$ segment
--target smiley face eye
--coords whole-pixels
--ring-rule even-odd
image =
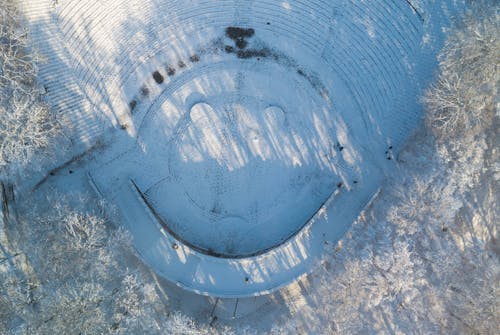
[[[268,106],[264,111],[264,117],[266,121],[271,122],[276,126],[283,126],[285,123],[285,113],[284,111],[281,107],[277,106]]]
[[[195,123],[202,119],[203,118],[214,113],[214,110],[210,104],[204,102],[200,102],[195,104],[191,107],[189,112],[189,116],[192,122]]]

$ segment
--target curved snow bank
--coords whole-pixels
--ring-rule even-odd
[[[104,130],[115,127],[109,146],[90,175],[101,195],[117,203],[122,220],[132,232],[140,255],[159,273],[183,287],[204,294],[229,297],[259,295],[276,289],[307,273],[321,257],[325,245],[337,242],[391,170],[397,150],[420,119],[419,95],[435,69],[435,54],[442,42],[443,26],[464,7],[464,1],[379,1],[376,5],[367,1],[344,0],[332,1],[310,0],[283,1],[265,0],[243,1],[162,1],[158,0],[70,1],[23,1],[34,41],[49,60],[39,71],[52,105],[72,118],[76,128],[75,144],[82,148],[103,137]]]

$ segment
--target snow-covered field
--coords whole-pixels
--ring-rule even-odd
[[[178,314],[157,317],[165,307],[182,310],[200,321],[208,317],[212,328],[198,328],[197,333],[257,331],[279,333],[356,333],[392,329],[393,333],[408,332],[410,324],[426,319],[417,332],[459,328],[482,329],[463,307],[449,312],[455,321],[448,321],[445,310],[454,306],[445,286],[468,302],[467,285],[447,276],[460,260],[441,261],[450,252],[462,256],[464,267],[481,251],[470,274],[488,268],[483,277],[494,281],[498,276],[497,258],[491,257],[489,239],[496,237],[495,210],[476,215],[471,204],[494,207],[495,187],[486,186],[492,163],[479,157],[497,157],[491,148],[494,129],[481,123],[490,119],[491,102],[483,94],[471,110],[486,111],[477,121],[449,119],[448,111],[462,108],[469,102],[439,100],[458,86],[449,86],[449,65],[441,65],[442,77],[435,88],[446,92],[427,94],[427,127],[410,138],[424,116],[420,99],[437,71],[437,55],[454,20],[465,13],[466,1],[338,1],[177,1],[169,0],[57,1],[20,1],[33,44],[45,59],[39,66],[38,79],[49,105],[68,128],[54,159],[16,185],[16,194],[32,194],[33,209],[19,200],[19,214],[8,204],[17,200],[2,181],[3,208],[0,244],[7,269],[12,258],[25,265],[31,261],[17,258],[24,246],[15,239],[36,239],[37,231],[54,245],[46,250],[25,242],[28,254],[49,257],[57,264],[52,271],[32,259],[33,268],[14,273],[13,278],[33,276],[28,292],[41,285],[54,292],[54,312],[79,305],[57,295],[72,277],[79,278],[88,269],[95,279],[69,296],[95,301],[101,320],[87,325],[95,333],[113,319],[113,332],[168,330],[183,333],[191,332],[191,323]],[[67,249],[70,260],[82,253],[81,274],[69,274],[58,256],[66,240],[76,243]],[[56,322],[54,317],[30,324],[11,317],[9,329],[45,329]],[[146,267],[134,257],[123,232],[104,229],[103,215],[132,235],[133,246]],[[12,233],[11,220],[24,224],[33,218],[40,227]],[[456,141],[447,131],[461,122],[472,129]],[[470,315],[487,317],[486,330],[497,315],[494,310],[475,308]],[[471,285],[483,301],[490,301],[488,286],[475,281]],[[471,217],[473,233],[471,239],[460,221]],[[482,41],[488,36],[479,27],[472,38]],[[117,300],[97,297],[107,293],[124,297]],[[71,196],[90,192],[94,201]],[[493,90],[486,84],[481,87],[481,94]],[[60,269],[61,279],[48,280]],[[126,267],[126,275],[111,272]],[[425,132],[436,129],[435,140]],[[435,304],[426,311],[421,308],[425,303]],[[475,133],[480,124],[486,133]],[[456,163],[451,158],[463,151]],[[466,144],[473,149],[456,149]],[[228,320],[239,317],[238,325]]]
[[[99,195],[118,206],[118,216],[132,233],[139,253],[151,267],[176,284],[200,293],[218,296],[250,296],[272,291],[311,271],[321,258],[325,246],[337,242],[379,188],[384,177],[390,174],[401,146],[422,116],[417,98],[435,70],[435,55],[443,39],[442,29],[464,6],[456,2],[416,3],[385,1],[375,6],[368,2],[350,1],[146,1],[77,1],[65,2],[40,0],[22,2],[34,43],[48,59],[40,69],[40,77],[52,105],[70,118],[75,126],[72,138],[73,156],[97,144],[103,147],[95,160],[80,168],[73,178],[87,177]],[[72,181],[63,181],[69,189]]]

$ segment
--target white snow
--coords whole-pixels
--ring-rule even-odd
[[[48,90],[49,103],[72,119],[75,126],[73,155],[99,141],[106,145],[94,161],[82,166],[102,196],[119,207],[119,218],[133,234],[136,247],[146,263],[167,279],[194,292],[221,297],[243,297],[267,293],[283,286],[312,270],[321,258],[325,244],[334,244],[346,231],[391,171],[401,145],[422,117],[417,97],[433,75],[435,54],[442,40],[441,25],[463,6],[463,1],[420,1],[413,8],[405,1],[329,1],[172,1],[153,0],[71,1],[22,1],[34,40],[49,61],[41,67],[41,78]],[[226,27],[244,27],[243,37],[233,39]]]

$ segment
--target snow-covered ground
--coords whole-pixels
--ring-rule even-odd
[[[232,49],[217,40],[214,46],[192,51],[187,61],[151,68],[128,106],[136,111],[119,129],[95,128],[87,143],[78,135],[85,131],[79,122],[70,152],[59,152],[58,159],[40,173],[11,186],[9,173],[0,175],[0,334],[43,334],[66,333],[99,334],[359,334],[370,333],[419,334],[452,333],[497,334],[499,315],[498,306],[500,270],[498,236],[498,193],[499,50],[500,8],[479,0],[449,37],[440,57],[440,73],[425,95],[427,121],[402,149],[384,148],[385,164],[373,164],[385,180],[371,182],[382,187],[374,200],[361,212],[348,199],[366,193],[367,181],[341,185],[306,226],[295,235],[295,245],[306,232],[308,242],[319,249],[298,248],[301,256],[322,258],[322,265],[300,269],[311,273],[296,280],[282,268],[273,269],[284,277],[267,279],[261,271],[243,271],[235,276],[215,280],[210,271],[220,273],[214,264],[206,266],[212,252],[203,249],[205,243],[225,253],[236,250],[226,244],[230,237],[215,240],[199,238],[205,226],[217,222],[220,236],[227,232],[225,225],[252,226],[246,201],[241,203],[240,189],[256,190],[246,195],[270,214],[278,211],[272,199],[291,199],[302,191],[281,196],[280,190],[290,191],[289,180],[318,168],[326,175],[318,178],[319,185],[340,175],[323,168],[321,156],[306,159],[301,154],[335,144],[334,159],[352,151],[360,143],[353,140],[341,150],[335,137],[310,145],[323,138],[315,128],[308,127],[307,113],[289,114],[305,106],[273,103],[260,104],[253,96],[214,94],[216,87],[237,90],[242,87],[229,75],[216,84],[219,73],[242,73],[242,79],[269,100],[277,99],[269,86],[286,91],[300,88],[309,99],[334,82],[312,65],[306,72],[295,61],[294,48],[284,44],[278,51],[262,49],[248,54],[263,28],[243,31],[220,29],[213,36],[222,36]],[[431,59],[453,14],[444,2],[405,1],[424,28],[421,51]],[[199,295],[175,286],[172,275],[158,272],[158,264],[173,256],[186,262],[175,268],[193,291],[205,276],[221,294],[219,283],[229,284],[223,290],[235,294],[263,292],[265,285],[295,281],[271,294],[245,298],[222,298]],[[234,259],[241,262],[286,251],[292,240],[269,251],[281,234],[300,229],[300,220],[294,221],[273,221],[274,237],[259,232],[264,240],[244,245],[237,257],[256,250],[259,255]],[[56,51],[42,68],[49,101],[75,119],[94,114],[102,109],[66,110],[60,106],[83,97],[50,89],[51,74],[62,74]],[[176,213],[201,219],[185,227],[182,221],[158,229],[175,207],[167,207],[160,197],[172,195],[164,185],[193,200],[193,213]],[[9,107],[11,88],[20,83],[30,88],[31,81],[4,75],[0,98]],[[260,173],[248,177],[245,167],[263,170],[278,157],[284,164],[276,180]],[[263,133],[286,138],[307,137],[303,144],[281,153],[282,143],[269,142]],[[356,220],[342,220],[350,227],[346,233],[330,227],[332,208],[337,222],[345,210]],[[329,99],[322,93],[318,101],[336,114],[344,91]],[[258,10],[252,2],[219,3],[241,9],[233,19],[233,27],[245,11]],[[150,267],[135,256],[128,237],[119,226],[126,226],[137,237],[135,244]],[[0,26],[12,12],[11,0],[0,0]],[[269,66],[282,73],[263,83],[255,78]],[[14,31],[1,30],[0,47],[23,27],[10,24]],[[338,1],[339,8],[364,8],[365,2]],[[33,17],[43,18],[48,11],[45,2],[29,3],[40,10]],[[224,211],[240,211],[239,216],[217,221]],[[310,233],[323,227],[325,233],[343,235],[341,239]],[[361,67],[377,59],[352,57]],[[208,217],[199,214],[208,208],[222,209]],[[296,175],[286,162],[303,164]],[[336,160],[333,172],[350,170]],[[256,196],[269,184],[274,187],[263,198]],[[157,180],[158,187],[143,188],[146,181]],[[27,175],[14,164],[11,170],[21,177]],[[283,3],[279,4],[288,11],[299,2]],[[336,120],[355,121],[341,112]],[[52,18],[38,28],[50,30]],[[89,28],[94,21],[89,15],[83,27]],[[30,93],[38,100],[35,86],[19,99]],[[95,194],[101,194],[111,202],[100,202]],[[35,169],[39,161],[23,160]],[[157,140],[171,134],[169,144]],[[279,260],[298,261],[289,254]],[[377,37],[377,30],[369,29],[368,36]],[[183,205],[182,197],[175,197],[175,204]],[[235,33],[246,35],[244,39],[233,38]],[[433,69],[423,61],[424,72]],[[214,198],[203,193],[220,197],[213,208]],[[221,264],[235,256],[226,254]],[[227,68],[210,65],[225,62]],[[328,129],[331,118],[322,119]],[[213,39],[198,44],[211,46]],[[20,108],[21,116],[32,110]],[[184,41],[195,44],[195,36]],[[260,58],[258,67],[251,57]],[[3,48],[0,63],[6,59]],[[243,64],[255,67],[249,72]],[[295,131],[297,123],[306,126]]]
[[[432,77],[436,64],[435,56],[444,39],[443,29],[464,6],[464,1],[381,1],[375,6],[369,1],[155,1],[37,1],[22,1],[34,43],[48,59],[40,69],[40,79],[54,108],[69,117],[75,126],[68,160],[92,148],[100,151],[66,177],[54,176],[64,188],[76,190],[87,178],[96,191],[119,208],[117,218],[133,233],[136,247],[146,263],[169,280],[195,292],[221,297],[240,297],[268,293],[312,270],[322,258],[325,246],[332,245],[343,235],[381,185],[384,178],[391,176],[399,150],[422,116],[418,98]]]

